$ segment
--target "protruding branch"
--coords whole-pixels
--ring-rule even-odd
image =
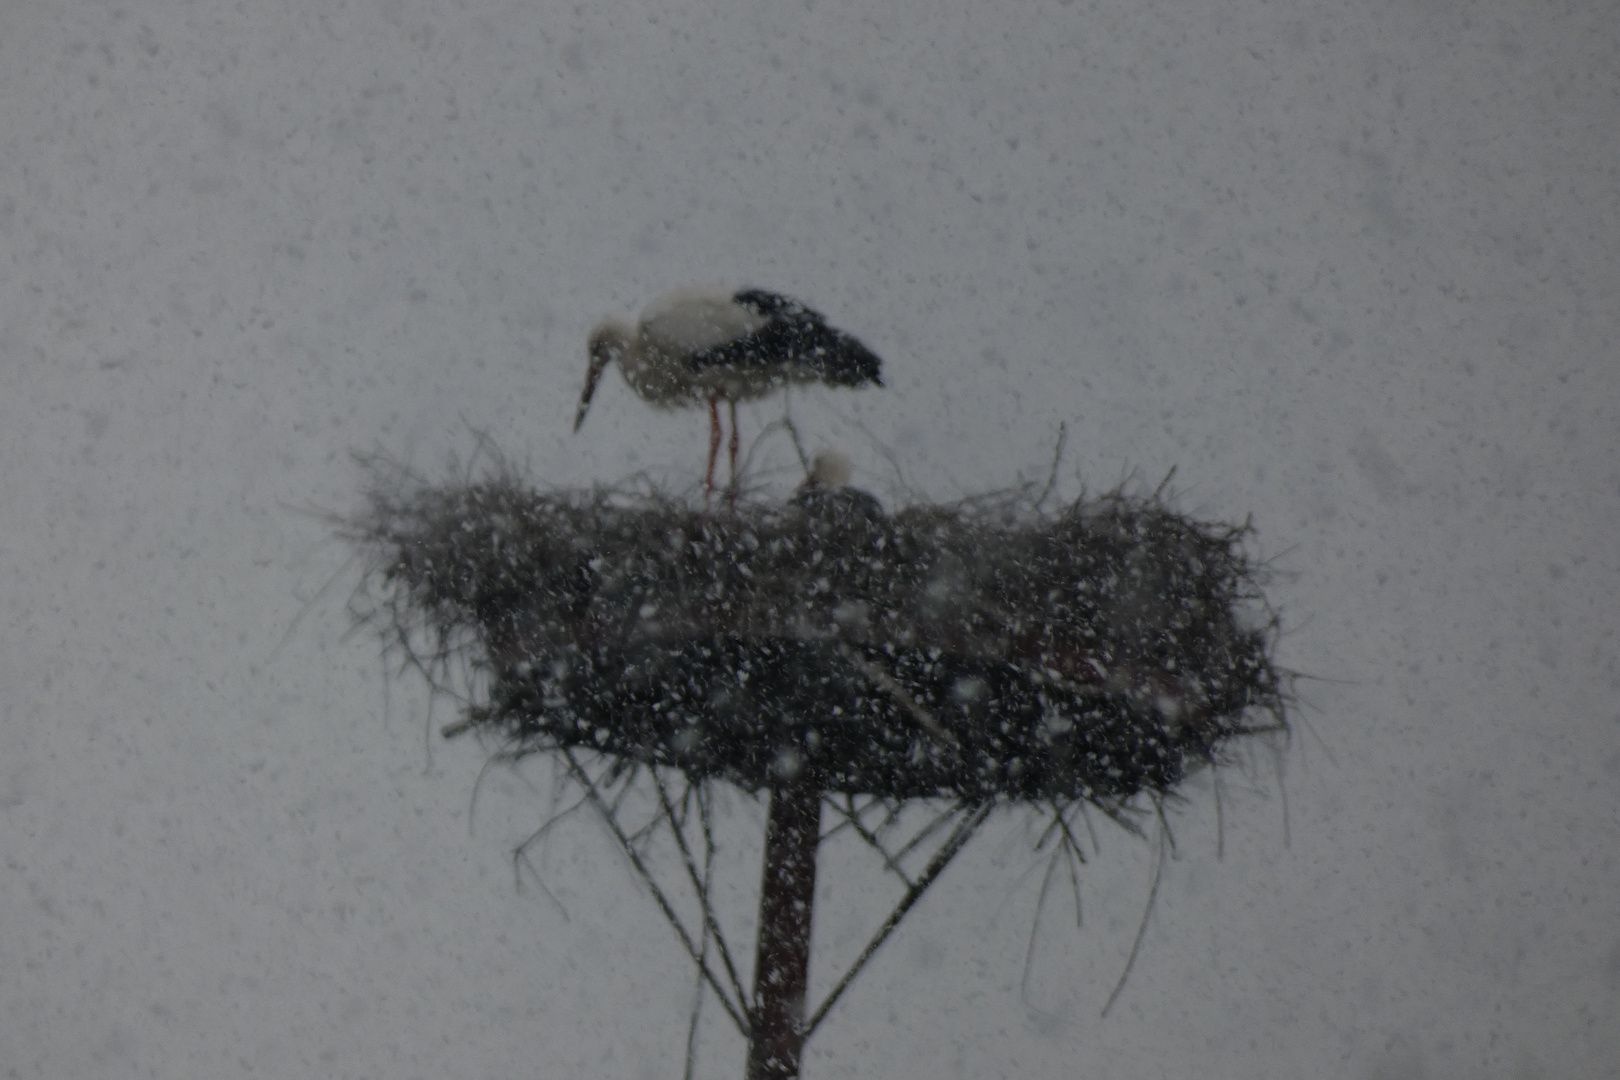
[[[960,822],[914,884],[905,894],[868,944],[805,1024],[805,1037],[812,1033],[856,976],[898,925],[905,915],[954,858],[990,812],[993,803],[982,803]]]
[[[750,1036],[750,1024],[745,1015],[728,997],[724,988],[709,966],[703,953],[694,942],[629,838],[618,823],[613,812],[602,798],[594,782],[579,764],[571,748],[558,748],[569,764],[571,773],[583,788],[636,870],[648,887],[670,925],[675,931],[692,959],[716,993],[722,1005],[741,1034],[746,1038]]]
[[[729,948],[720,928],[709,900],[707,867],[700,875],[662,781],[654,771],[654,780],[663,810],[669,822],[689,878],[700,904],[707,934],[712,936],[718,946],[723,964],[735,990],[739,1003],[747,999]],[[706,851],[706,863],[712,856],[712,843],[706,819],[704,825]],[[701,792],[700,788],[700,814],[701,810]]]

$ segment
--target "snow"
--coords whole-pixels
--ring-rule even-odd
[[[530,850],[552,895],[514,885],[511,852],[553,808],[546,765],[486,774],[478,747],[430,737],[454,709],[385,674],[374,639],[344,636],[355,567],[319,512],[353,510],[363,477],[349,453],[380,447],[435,475],[475,452],[471,425],[560,485],[649,473],[673,487],[698,485],[706,447],[701,417],[654,413],[614,382],[571,435],[590,326],[674,285],[725,278],[800,296],[884,357],[886,388],[856,395],[794,391],[791,410],[810,443],[850,453],[859,487],[948,498],[1046,475],[1060,422],[1069,425],[1061,492],[1163,478],[1196,517],[1253,522],[1277,566],[1285,664],[1314,674],[1281,782],[1267,758],[1221,779],[1221,836],[1209,777],[1174,817],[1177,840],[1132,978],[1107,1018],[1098,1017],[1135,935],[1156,853],[1105,825],[1082,875],[1083,929],[1055,886],[1024,970],[1042,872],[1019,819],[993,820],[885,948],[807,1047],[806,1077],[1597,1077],[1619,1055],[1620,683],[1612,602],[1620,589],[1620,318],[1614,189],[1620,40],[1602,4],[1563,12],[1514,4],[1079,5],[608,3],[579,8],[417,0],[240,6],[158,0],[140,6],[13,4],[0,9],[0,490],[9,508],[0,554],[0,1065],[22,1077],[678,1076],[692,985],[680,948],[603,833],[582,810]],[[813,998],[885,908],[871,864],[834,852],[822,865]],[[708,1010],[699,1050],[706,1072],[740,1074],[744,1052]],[[776,435],[753,465],[771,483],[794,483],[797,458]],[[736,853],[734,910],[744,919],[758,859]],[[745,440],[782,413],[770,398],[741,410]],[[740,798],[716,811],[757,835],[759,810]]]

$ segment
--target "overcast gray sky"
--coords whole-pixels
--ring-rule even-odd
[[[811,441],[849,450],[860,482],[885,498],[947,498],[1044,474],[1060,423],[1068,423],[1065,493],[1175,472],[1179,506],[1212,519],[1253,518],[1287,625],[1282,662],[1312,674],[1281,777],[1268,757],[1224,780],[1225,852],[1219,861],[1208,779],[1194,783],[1136,971],[1112,1014],[1098,1018],[1142,914],[1153,852],[1109,829],[1084,873],[1085,930],[1061,902],[1048,908],[1026,994],[1019,987],[1040,878],[1017,815],[996,818],[810,1043],[806,1077],[1606,1077],[1620,1058],[1620,675],[1614,611],[1620,588],[1620,37],[1612,7],[1519,3],[861,3],[184,2],[0,6],[0,693],[0,1075],[55,1077],[678,1077],[691,981],[674,939],[601,830],[583,816],[556,831],[542,857],[552,902],[514,885],[508,853],[553,805],[547,767],[491,774],[468,829],[480,747],[433,740],[420,684],[386,680],[374,639],[344,636],[356,569],[312,509],[349,510],[363,479],[349,452],[378,446],[430,472],[471,451],[476,426],[551,483],[615,480],[641,469],[680,489],[702,475],[704,418],[651,412],[612,376],[579,436],[569,432],[590,324],[674,285],[723,280],[802,296],[886,358],[886,390],[797,394],[792,407]],[[872,865],[828,857],[817,948],[847,956],[887,902]],[[704,1074],[740,1075],[743,1048],[722,1026],[704,1025]],[[755,458],[760,481],[792,481],[780,443]],[[771,400],[742,411],[745,439],[781,413]],[[739,837],[759,812],[735,804]]]

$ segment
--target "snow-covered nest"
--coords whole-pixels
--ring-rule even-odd
[[[1158,499],[1113,493],[1045,512],[1026,494],[887,512],[863,491],[808,488],[783,504],[758,502],[707,512],[650,491],[536,490],[506,471],[488,479],[438,486],[378,473],[366,509],[345,531],[372,556],[369,617],[414,655],[469,657],[481,676],[464,722],[498,735],[512,754],[574,747],[755,789],[803,776],[830,793],[1117,804],[1143,790],[1165,793],[1233,736],[1284,727],[1284,695],[1269,653],[1276,629],[1243,543],[1247,528],[1191,521]]]

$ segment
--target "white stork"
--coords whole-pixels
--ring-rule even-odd
[[[842,520],[864,519],[869,522],[881,522],[886,516],[880,502],[870,494],[851,485],[853,462],[842,450],[826,448],[817,451],[813,457],[805,480],[796,491],[793,500],[801,509],[817,516]]]
[[[708,404],[711,426],[705,497],[711,492],[721,433],[718,402],[728,403],[731,423],[730,450],[731,481],[734,486],[738,445],[736,402],[759,398],[786,384],[819,382],[836,386],[881,385],[879,358],[854,337],[827,324],[822,314],[791,298],[754,288],[737,291],[704,287],[675,290],[648,303],[636,325],[617,318],[605,319],[592,332],[588,341],[589,367],[573,430],[579,431],[605,366],[616,361],[631,390],[652,405],[668,408]]]

